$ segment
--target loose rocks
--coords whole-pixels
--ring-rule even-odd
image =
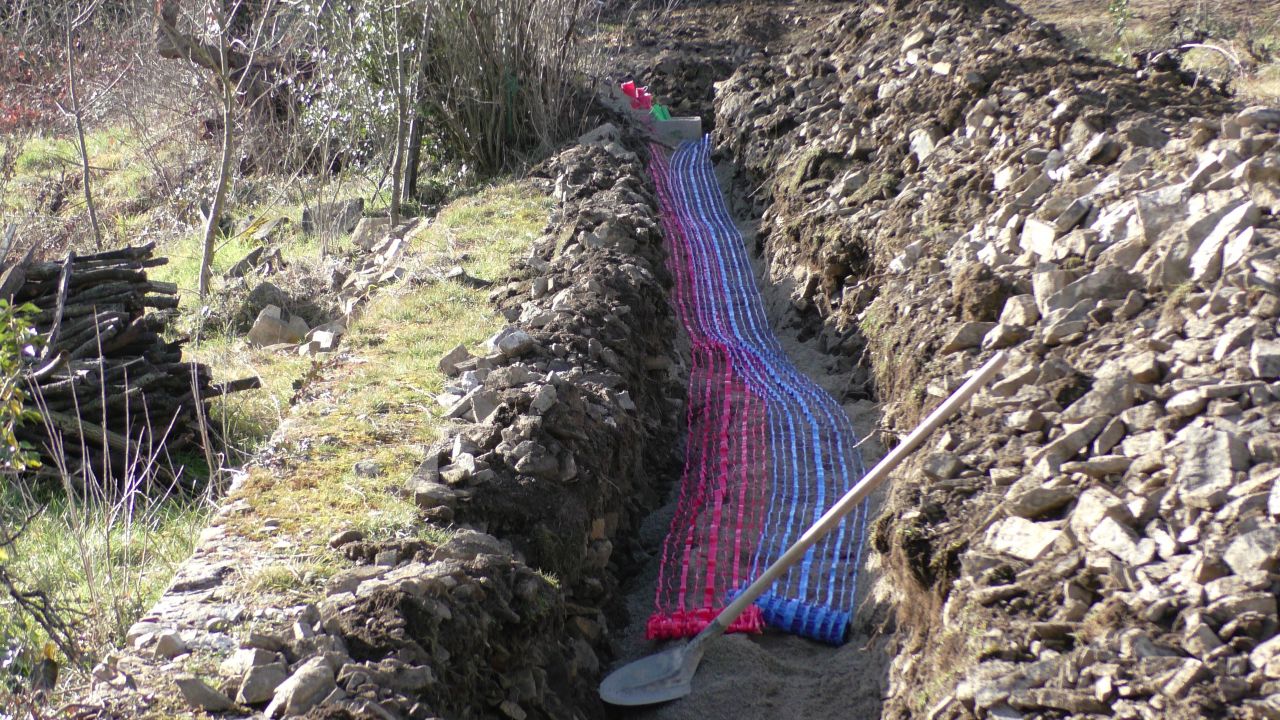
[[[901,434],[997,347],[1011,350],[1010,368],[950,426],[946,452],[921,453],[892,482],[894,499],[875,539],[904,608],[942,601],[940,613],[904,612],[914,651],[897,658],[885,718],[1000,718],[1108,715],[1125,718],[1225,716],[1241,708],[1266,717],[1277,690],[1268,674],[1276,617],[1276,459],[1268,448],[1279,418],[1280,344],[1273,321],[1280,309],[1280,175],[1263,170],[1280,126],[1280,112],[1262,107],[1240,111],[1202,87],[1188,87],[1174,62],[1134,73],[1088,58],[1050,30],[1007,5],[911,1],[851,7],[785,52],[752,54],[718,89],[717,144],[761,205],[763,250],[775,280],[795,286],[796,318],[834,348],[861,334],[890,427]],[[927,707],[919,699],[923,687],[938,687]]]

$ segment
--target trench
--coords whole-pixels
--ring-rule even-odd
[[[864,560],[847,642],[836,648],[769,628],[759,635],[727,634],[712,644],[701,663],[689,697],[649,708],[610,708],[608,717],[662,720],[751,720],[784,717],[825,718],[880,718],[892,660],[891,605],[888,583],[881,575],[878,555],[867,553]],[[792,300],[799,293],[788,272],[773,273],[759,238],[761,211],[747,200],[748,192],[735,166],[723,160],[716,165],[717,180],[748,251],[755,283],[763,299],[769,325],[795,367],[838,400],[853,424],[868,468],[885,454],[876,437],[879,409],[872,400],[848,400],[851,359],[822,351],[817,335],[808,331]],[[638,543],[648,558],[622,585],[629,623],[615,638],[616,659],[609,670],[667,647],[669,643],[645,639],[645,622],[653,610],[662,544],[678,502],[679,477],[665,479],[669,488],[662,506],[649,515],[639,527]],[[683,330],[676,344],[687,381],[690,342]],[[877,517],[888,493],[881,487],[868,500],[871,518]]]

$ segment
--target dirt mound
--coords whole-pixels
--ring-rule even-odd
[[[251,509],[243,500],[229,501],[161,601],[128,632],[129,649],[95,668],[94,702],[103,705],[102,717],[130,717],[175,683],[186,706],[238,717],[387,718],[572,718],[604,715],[596,689],[614,628],[624,622],[625,604],[617,585],[645,559],[635,531],[678,473],[677,413],[683,390],[673,363],[674,324],[666,300],[666,277],[655,199],[645,185],[643,163],[608,126],[558,155],[545,169],[557,203],[545,235],[490,298],[511,323],[479,348],[458,347],[439,360],[450,427],[399,490],[415,500],[422,523],[417,539],[366,541],[362,532],[349,528],[328,542],[353,563],[324,580],[323,596],[310,603],[248,612],[224,580],[241,571],[223,520]],[[169,660],[199,652],[198,676],[179,675]]]
[[[1280,311],[1275,259],[1280,253],[1280,173],[1274,160],[1280,111],[1236,108],[1170,65],[1134,73],[1076,52],[1054,31],[1003,2],[899,2],[851,8],[782,55],[757,54],[716,90],[717,140],[765,218],[763,248],[776,281],[795,283],[794,303],[831,348],[855,348],[865,339],[890,430],[901,432],[997,348],[1010,348],[1015,357],[1005,376],[942,433],[931,449],[895,477],[892,508],[879,525],[878,548],[893,567],[905,627],[886,712],[890,717],[1266,717],[1280,707],[1275,678],[1277,493],[1274,422],[1280,421],[1274,318]]]
[[[669,5],[658,3],[641,15],[619,14],[615,19],[629,29],[615,68],[617,72],[626,73],[647,85],[657,98],[676,116],[699,116],[708,127],[716,121],[713,103],[716,83],[728,78],[738,66],[754,53],[767,51],[770,46],[781,42],[789,30],[811,23],[817,7],[807,4],[800,8],[788,2],[739,3],[702,2],[686,4],[674,18]]]
[[[635,528],[660,498],[676,444],[668,397],[679,397],[679,385],[666,369],[674,334],[664,288],[663,253],[652,194],[644,187],[640,157],[608,139],[568,150],[551,163],[558,203],[549,233],[513,280],[490,296],[514,324],[494,337],[488,355],[453,352],[441,364],[465,393],[449,414],[464,422],[431,451],[408,485],[429,521],[465,529],[437,548],[400,548],[390,569],[362,564],[334,580],[322,613],[351,656],[337,671],[337,684],[352,699],[339,704],[358,714],[369,701],[406,717],[572,717],[602,713],[594,688],[609,635],[608,617],[623,612],[616,591],[619,576],[635,564]],[[356,546],[348,555],[366,561],[382,557],[384,550]]]

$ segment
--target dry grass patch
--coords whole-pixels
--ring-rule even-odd
[[[265,518],[278,521],[282,532],[298,539],[301,553],[322,556],[324,542],[336,530],[355,527],[375,539],[427,534],[438,538],[439,530],[421,527],[413,503],[397,492],[422,456],[422,447],[436,440],[446,423],[436,398],[446,382],[435,366],[440,356],[459,343],[476,345],[501,328],[503,320],[487,306],[487,292],[433,279],[428,266],[462,265],[472,277],[499,278],[541,232],[551,200],[528,183],[518,182],[496,186],[450,204],[426,230],[411,238],[408,266],[418,268],[409,281],[379,292],[352,325],[339,354],[324,363],[276,436],[274,454],[281,459],[279,465],[254,468],[238,492],[254,509],[237,529],[251,535],[262,533],[258,526]],[[372,460],[378,472],[357,472],[356,464]]]
[[[471,276],[498,280],[542,231],[552,200],[529,183],[511,181],[450,204],[430,227],[411,239],[406,265],[415,271],[411,280],[379,292],[366,306],[337,355],[318,364],[297,355],[249,348],[242,338],[213,334],[189,348],[197,359],[214,367],[218,382],[256,374],[264,382],[261,390],[237,394],[213,403],[208,420],[229,446],[226,464],[237,465],[274,435],[277,441],[266,450],[272,462],[253,468],[229,500],[244,499],[254,511],[235,516],[229,529],[286,549],[284,556],[245,574],[240,592],[302,603],[346,563],[324,545],[334,531],[355,526],[374,539],[416,536],[439,542],[448,536],[443,529],[420,525],[414,504],[396,492],[422,456],[422,446],[434,441],[446,423],[436,399],[445,381],[435,366],[439,356],[458,343],[479,344],[503,324],[487,303],[487,292],[433,279],[439,269],[461,264]],[[193,547],[211,512],[207,499],[148,498],[138,493],[105,503],[70,502],[65,495],[25,496],[11,486],[0,502],[4,522],[14,522],[47,503],[7,558],[0,561],[84,619],[79,637],[91,652],[120,643],[127,628],[151,606]],[[10,605],[0,602],[0,650],[23,648],[18,673],[38,662],[48,641],[41,630]],[[381,469],[376,476],[355,473],[356,462],[373,459]],[[202,458],[189,458],[190,468],[202,468]],[[175,280],[190,267],[177,262]]]

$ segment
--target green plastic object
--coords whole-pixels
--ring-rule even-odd
[[[650,111],[654,118],[658,120],[670,120],[671,116],[670,113],[666,107],[660,104],[655,103]]]

